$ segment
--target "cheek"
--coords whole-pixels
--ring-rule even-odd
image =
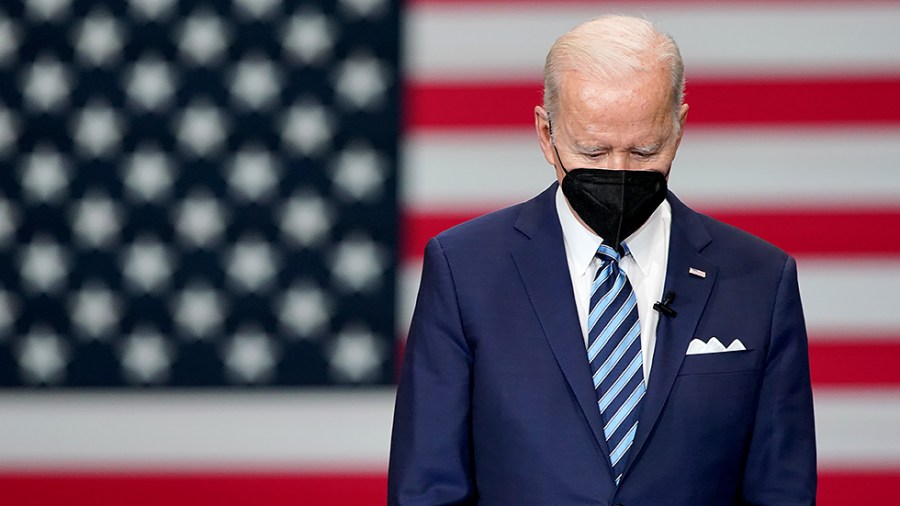
[[[555,173],[557,181],[561,184],[564,177],[565,177],[565,173],[557,166],[555,168]]]

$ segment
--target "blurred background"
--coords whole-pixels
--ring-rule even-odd
[[[819,444],[820,504],[894,504],[900,486],[900,247],[900,3],[888,1],[751,1],[349,0],[20,0],[0,3],[0,496],[5,504],[384,504],[394,379],[418,285],[424,243],[437,232],[464,220],[532,197],[554,180],[533,135],[533,107],[540,103],[542,59],[555,38],[583,20],[608,12],[645,15],[676,37],[687,67],[688,125],[669,185],[686,203],[779,245],[798,259],[810,344]]]

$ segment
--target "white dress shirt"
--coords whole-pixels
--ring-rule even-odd
[[[625,240],[631,253],[619,262],[619,266],[625,273],[635,292],[641,331],[641,346],[645,381],[648,381],[656,340],[656,328],[660,314],[652,308],[662,295],[666,272],[671,220],[671,207],[665,200],[654,212],[644,225]],[[585,345],[588,346],[587,322],[590,300],[590,288],[601,261],[594,256],[603,240],[580,222],[571,209],[562,191],[559,187],[556,194],[556,207],[562,229],[569,270]]]

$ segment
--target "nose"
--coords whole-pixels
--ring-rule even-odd
[[[610,154],[608,157],[609,168],[616,170],[628,170],[636,168],[634,160],[626,153],[616,151]]]

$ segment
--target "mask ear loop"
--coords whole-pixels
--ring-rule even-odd
[[[555,153],[557,161],[565,174],[568,174],[569,172],[565,167],[563,163],[559,154],[558,149],[553,138],[552,126],[552,122],[550,121],[548,116],[548,127],[550,135],[550,141]]]
[[[552,143],[553,148],[556,155],[556,157],[561,169],[563,170],[565,174],[568,174],[569,172],[565,167],[562,162],[556,146],[555,143]]]

